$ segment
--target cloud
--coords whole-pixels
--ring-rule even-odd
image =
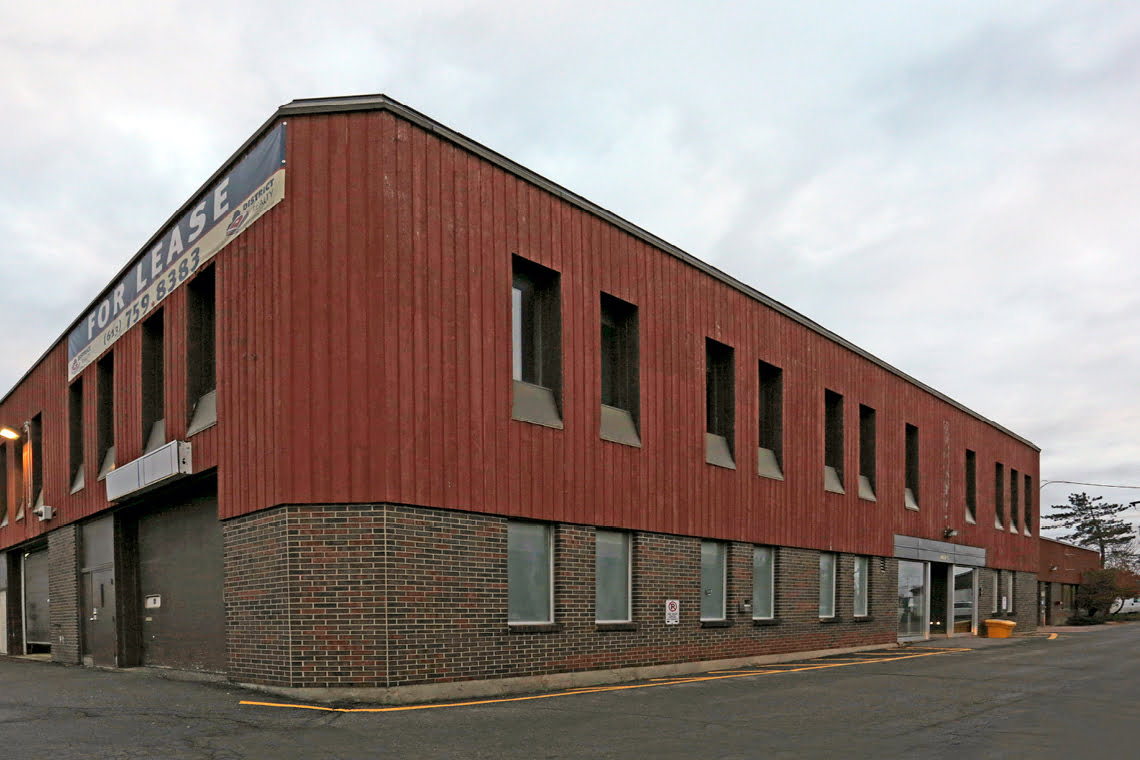
[[[282,2],[272,9],[216,3],[115,6],[5,4],[0,41],[0,137],[13,149],[0,154],[0,276],[9,297],[0,304],[0,324],[22,326],[0,335],[0,389],[9,387],[152,233],[278,104],[298,97],[385,91],[738,277],[1042,446],[1042,476],[1140,484],[1133,432],[1140,408],[1132,386],[1140,371],[1140,261],[1132,251],[1139,236],[1140,104],[1133,95],[1140,70],[1140,7],[1053,2],[948,5],[884,2],[861,8],[848,3],[476,3],[452,1],[396,5]]]

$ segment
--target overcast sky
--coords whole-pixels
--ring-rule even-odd
[[[558,182],[763,291],[1042,447],[1041,478],[1140,485],[1140,255],[1140,3],[984,2],[818,2],[490,2],[338,3],[22,2],[0,0],[0,395],[6,392],[181,203],[281,104],[296,98],[383,92]],[[1140,500],[1140,491],[1086,488],[1113,501]],[[1043,504],[1061,503],[1074,487],[1055,485],[1043,490]]]

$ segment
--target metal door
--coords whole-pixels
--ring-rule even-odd
[[[84,664],[111,667],[116,666],[116,639],[115,588],[114,573],[112,568],[83,572],[83,602]]]
[[[30,653],[34,650],[40,651],[51,646],[50,621],[50,606],[48,572],[49,567],[47,550],[25,553],[23,560],[23,592],[25,653]]]

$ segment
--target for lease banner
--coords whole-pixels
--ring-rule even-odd
[[[73,379],[212,257],[285,197],[285,124],[274,129],[209,190],[195,200],[189,211],[167,229],[153,246],[139,254],[128,271],[90,311],[68,337],[68,382]]]

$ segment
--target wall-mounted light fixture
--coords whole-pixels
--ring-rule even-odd
[[[10,440],[18,440],[20,437],[20,433],[13,429],[6,426],[0,426],[0,437]]]
[[[958,531],[952,528],[946,527],[943,532],[943,537],[947,539],[953,538],[958,535]]]

